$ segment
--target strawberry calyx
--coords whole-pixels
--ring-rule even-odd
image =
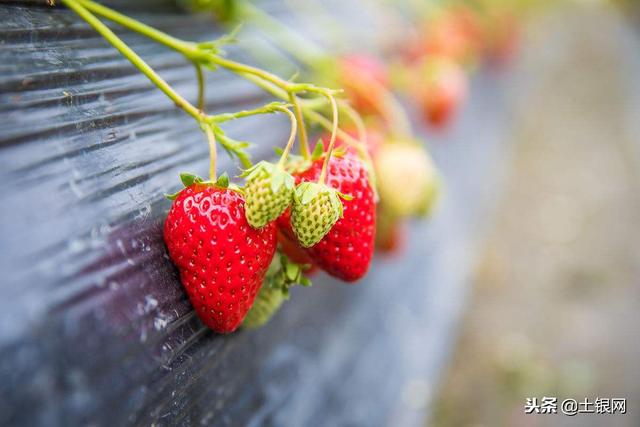
[[[275,220],[289,207],[291,203],[295,185],[295,180],[291,174],[285,170],[280,164],[276,165],[266,161],[262,161],[247,170],[240,176],[246,178],[246,183],[244,188],[245,202],[245,213],[248,223],[255,228],[260,228]]]
[[[267,175],[270,182],[270,189],[275,193],[279,191],[283,186],[287,189],[293,190],[295,186],[295,180],[290,173],[274,164],[266,161],[261,161],[245,171],[239,176],[244,178],[249,182],[265,174]]]
[[[195,184],[206,186],[214,186],[221,189],[228,189],[242,193],[242,189],[233,183],[230,183],[228,175],[226,172],[219,176],[216,181],[206,180],[197,175],[184,172],[180,174],[180,179],[184,187],[175,193],[169,194],[165,194],[166,198],[173,201],[178,197],[183,190]]]
[[[290,296],[290,288],[296,285],[307,287],[311,286],[311,282],[303,273],[310,267],[307,265],[303,265],[292,262],[286,255],[279,251],[277,251],[267,271],[261,288],[251,308],[247,314],[243,322],[243,326],[249,329],[257,328],[268,322]]]

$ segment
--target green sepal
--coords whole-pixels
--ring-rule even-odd
[[[264,171],[270,174],[275,167],[276,166],[271,163],[263,160],[259,162],[247,169],[242,172],[239,176],[245,178],[248,182],[261,172]]]
[[[196,175],[189,173],[182,172],[181,174],[180,172],[180,177],[181,181],[185,188],[190,186],[195,183],[198,183],[203,182],[202,178]]]
[[[299,184],[296,188],[294,195],[297,201],[304,205],[312,201],[320,192],[324,191],[326,186],[325,185],[312,182],[304,182]]]
[[[307,266],[294,263],[285,255],[279,251],[277,251],[268,269],[257,297],[252,307],[247,314],[242,325],[251,329],[259,327],[263,325],[278,311],[281,306],[289,297],[291,287],[297,285],[308,287],[312,282],[303,274]]]
[[[328,185],[312,182],[303,182],[298,185],[294,194],[294,196],[302,205],[310,203],[316,196],[322,193],[328,193],[332,206],[342,214],[342,205],[340,198],[347,200],[353,200],[352,196],[340,193],[337,190],[327,186]]]
[[[306,287],[311,286],[311,281],[304,275],[304,271],[307,269],[307,265],[301,265],[293,262],[285,255],[279,252],[279,265],[273,277],[274,280],[270,282],[270,286],[275,289],[279,289],[287,300],[289,296],[289,291],[292,286],[299,285]]]
[[[228,174],[225,172],[219,176],[214,184],[217,187],[227,189],[225,188],[229,188],[230,183]]]
[[[337,192],[340,198],[344,200],[349,201],[353,200],[355,198],[352,195],[346,194],[339,192]]]
[[[195,183],[208,183],[197,175],[185,172],[179,173],[179,177],[185,189]],[[174,193],[170,194],[165,193],[164,196],[168,199],[172,201],[176,199],[183,190],[184,189],[180,189],[180,190]]]
[[[295,180],[293,176],[289,173],[284,170],[277,168],[275,168],[272,175],[271,182],[271,190],[276,194],[283,185],[287,190],[292,190],[295,186]]]
[[[321,138],[317,142],[311,155],[311,160],[314,161],[319,159],[323,157],[324,153],[324,144]]]
[[[279,168],[275,165],[266,161],[261,161],[243,172],[239,177],[243,177],[248,181],[250,181],[261,174],[262,172],[266,172],[270,179],[271,189],[273,193],[277,193],[280,188],[284,185],[289,190],[293,189],[295,185],[295,180],[291,174],[286,171]]]
[[[339,212],[339,217],[342,218],[343,216],[343,206],[339,196],[339,192],[338,191],[334,189],[330,189],[329,199],[333,210]]]
[[[168,199],[173,201],[176,200],[179,195],[182,191],[183,190],[180,190],[176,192],[171,194],[164,193],[164,197]]]
[[[344,157],[347,153],[347,149],[345,146],[341,146],[333,149],[332,156],[335,157]]]

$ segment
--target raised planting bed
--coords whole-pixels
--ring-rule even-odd
[[[107,43],[69,11],[36,3],[0,5],[0,197],[2,202],[0,226],[0,397],[0,424],[32,426],[113,425],[281,425],[285,426],[386,425],[420,425],[447,355],[466,294],[475,245],[499,185],[500,166],[506,147],[504,138],[506,110],[503,83],[491,73],[480,72],[473,81],[470,100],[456,125],[445,135],[431,135],[434,156],[444,178],[446,191],[434,219],[412,223],[404,252],[391,257],[378,257],[366,279],[349,286],[319,274],[310,289],[293,289],[291,300],[264,328],[221,336],[210,332],[195,315],[166,252],[161,229],[171,203],[162,195],[177,188],[179,171],[207,172],[207,150],[198,129]],[[196,98],[192,68],[176,54],[123,30],[124,39],[186,97]],[[255,107],[268,99],[253,86],[222,73],[210,75],[207,104],[213,112]],[[188,39],[214,37],[211,19],[183,14],[162,3],[150,13],[133,15],[170,33]],[[269,156],[271,146],[287,138],[286,122],[257,118],[227,127],[237,139],[256,140],[254,158]],[[233,169],[225,156],[223,168]]]

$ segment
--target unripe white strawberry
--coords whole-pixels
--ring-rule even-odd
[[[438,193],[439,182],[436,170],[430,157],[422,146],[412,141],[396,141],[387,143],[380,147],[374,159],[379,195],[391,215],[399,217],[420,216],[428,214],[435,200]]]

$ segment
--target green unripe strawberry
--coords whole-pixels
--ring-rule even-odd
[[[243,326],[251,329],[259,327],[265,324],[278,310],[289,297],[289,288],[295,285],[299,285],[307,287],[312,285],[308,278],[304,276],[303,271],[309,267],[298,264],[291,261],[287,256],[280,252],[277,252],[271,263],[267,272],[261,288],[251,308],[244,319]]]
[[[318,243],[331,229],[336,222],[342,217],[343,211],[343,207],[339,197],[346,197],[337,191],[323,184],[312,182],[303,182],[297,186],[294,194],[291,215],[291,224],[294,232],[301,246],[306,247],[310,247]]]
[[[278,310],[284,302],[285,298],[281,290],[263,284],[263,285],[255,299],[253,305],[247,314],[243,322],[243,326],[252,329],[257,328],[267,323]]]
[[[244,188],[245,202],[245,211],[247,220],[250,225],[255,228],[261,228],[278,218],[286,209],[291,203],[295,185],[294,178],[287,172],[273,164],[262,161],[243,173],[242,176],[246,178],[246,184]]]

